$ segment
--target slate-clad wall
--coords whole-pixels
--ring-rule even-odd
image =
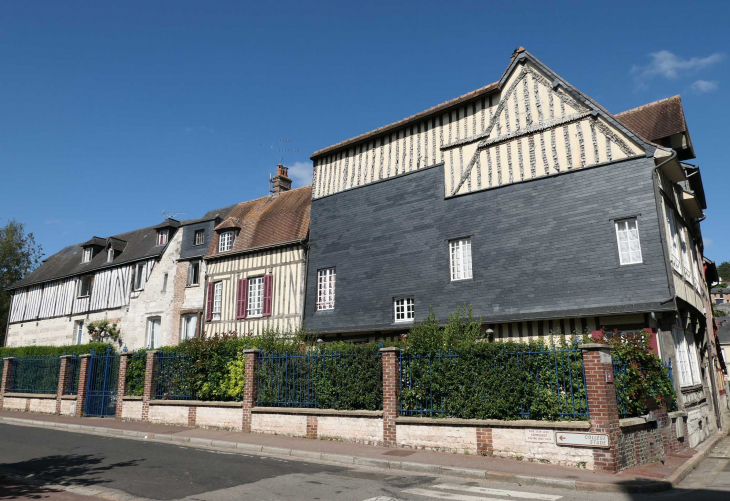
[[[215,220],[210,220],[191,224],[184,226],[180,255],[180,259],[187,259],[201,257],[205,254],[209,247],[213,237],[215,224]],[[203,245],[194,245],[195,241],[195,232],[200,229],[205,230],[204,241]]]
[[[415,296],[416,318],[424,318],[431,304],[440,320],[461,303],[473,304],[475,314],[487,321],[506,321],[528,315],[608,314],[607,306],[632,305],[637,312],[660,308],[669,293],[652,181],[653,159],[641,157],[444,200],[443,167],[439,166],[313,201],[305,319],[305,327],[317,331],[340,332],[394,327],[392,298],[403,295]],[[638,216],[643,260],[641,265],[620,267],[613,218]],[[473,280],[449,282],[448,239],[472,237]],[[336,309],[315,313],[317,269],[336,266]]]

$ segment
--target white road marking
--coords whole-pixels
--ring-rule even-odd
[[[489,488],[474,486],[467,486],[455,484],[438,484],[431,487],[439,489],[456,490],[475,493],[526,499],[531,499],[545,501],[556,501],[563,496],[536,493]]]
[[[504,501],[504,499],[463,494],[415,488],[402,491],[404,493],[454,501]],[[480,492],[480,488],[486,491],[494,491],[492,494],[513,497],[517,497],[529,499],[552,500],[561,498],[561,496],[553,496],[514,491],[510,491],[464,486],[453,485],[448,488],[454,488],[465,492],[486,493],[489,492]],[[519,497],[514,495],[519,493]]]

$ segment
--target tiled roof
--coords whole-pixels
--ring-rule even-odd
[[[683,133],[687,131],[687,127],[680,96],[676,95],[668,98],[646,104],[642,106],[613,115],[627,127],[647,139],[654,142],[677,133]]]
[[[218,239],[214,237],[205,256],[212,257],[245,251],[252,249],[305,239],[308,233],[310,217],[311,197],[311,186],[306,186],[281,193],[277,196],[269,196],[241,203],[229,212],[227,219],[219,225],[219,229],[238,228],[239,233],[234,242],[232,250],[221,254],[218,253]]]

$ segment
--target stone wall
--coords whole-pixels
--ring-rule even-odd
[[[589,469],[594,470],[594,459],[593,450],[589,448],[559,446],[553,442],[527,442],[525,429],[501,428],[492,428],[493,456],[504,457],[534,462],[548,463]]]
[[[306,415],[271,414],[252,413],[251,430],[253,432],[293,436],[306,436],[307,432],[307,419]]]
[[[399,424],[396,429],[396,440],[399,447],[431,450],[470,454],[477,454],[477,444],[476,427],[470,427],[418,425]]]
[[[324,439],[334,439],[366,444],[378,445],[383,443],[383,423],[382,418],[334,416],[317,416],[317,437]]]
[[[142,400],[126,400],[126,398],[123,402],[122,413],[122,419],[129,420],[142,420]]]
[[[664,443],[664,437],[660,429],[657,427],[655,422],[646,422],[648,423],[625,426],[622,426],[622,433],[618,436],[619,467],[619,471],[627,469],[636,466],[664,460],[665,448],[669,445]]]

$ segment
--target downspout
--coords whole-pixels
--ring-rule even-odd
[[[308,239],[303,239],[301,242],[305,252],[305,262],[304,285],[302,307],[302,316],[301,320],[300,329],[302,332],[304,329],[304,322],[306,310],[307,287],[308,281],[309,283],[308,271],[310,259],[309,258],[309,250]]]

